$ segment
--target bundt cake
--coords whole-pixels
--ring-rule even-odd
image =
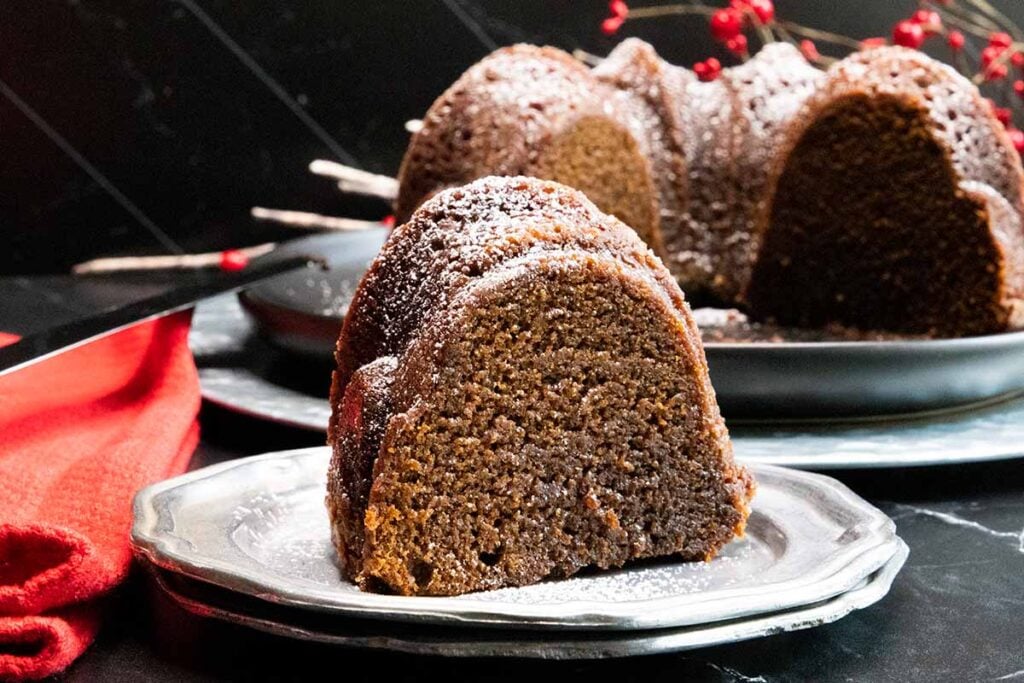
[[[1024,319],[1024,240],[1021,223],[1021,163],[1004,129],[976,88],[956,71],[916,51],[900,48],[879,48],[851,56],[836,65],[793,121],[777,153],[768,190],[761,244],[746,299],[757,317],[802,327],[838,323],[864,328],[943,336],[978,334],[1022,326]]]
[[[447,595],[568,576],[585,567],[615,568],[632,559],[673,555],[688,560],[708,560],[744,529],[754,485],[746,470],[734,463],[727,431],[717,406],[698,333],[679,287],[660,260],[620,221],[601,212],[582,193],[553,182],[521,177],[490,177],[436,194],[394,231],[358,287],[338,342],[329,440],[333,450],[326,501],[343,573],[365,590],[424,595]]]
[[[1022,326],[1021,164],[1017,153],[975,86],[950,68],[916,51],[891,47],[857,52],[823,72],[811,66],[791,44],[769,44],[744,65],[724,70],[718,79],[702,83],[690,71],[664,63],[649,45],[634,39],[625,41],[592,72],[556,49],[519,46],[498,51],[472,68],[432,106],[402,163],[397,215],[405,219],[421,201],[440,189],[487,175],[529,174],[558,180],[583,190],[598,206],[632,226],[665,261],[682,288],[701,302],[742,308],[753,320],[816,327],[831,323],[868,330],[951,336],[997,332]]]

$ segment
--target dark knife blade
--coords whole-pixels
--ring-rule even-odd
[[[235,291],[261,280],[298,268],[316,266],[323,267],[323,261],[310,255],[298,255],[281,258],[272,254],[254,260],[245,269],[233,274],[221,274],[179,287],[160,294],[82,318],[70,323],[25,336],[16,343],[0,348],[0,376],[140,323],[184,310],[201,300],[219,294]]]

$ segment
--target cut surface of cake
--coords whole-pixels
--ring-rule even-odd
[[[727,431],[719,413],[697,331],[680,289],[657,257],[623,223],[603,213],[580,193],[553,182],[511,177],[485,179],[437,194],[395,231],[359,287],[338,344],[329,439],[333,449],[327,501],[342,570],[364,589],[417,595],[448,595],[569,576],[585,567],[616,568],[633,559],[667,556],[689,560],[708,560],[744,529],[754,486],[747,472],[734,463]]]
[[[836,65],[796,118],[778,152],[764,212],[760,250],[746,297],[751,312],[758,318],[810,328],[835,323],[861,328],[943,336],[964,336],[1020,327],[1024,320],[1024,235],[1021,224],[1021,166],[1005,131],[973,84],[950,68],[914,51],[901,48],[880,48],[851,56]]]

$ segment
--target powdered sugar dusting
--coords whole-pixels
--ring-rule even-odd
[[[665,234],[670,262],[682,286],[709,291],[724,301],[736,300],[745,284],[757,249],[753,223],[763,202],[767,170],[771,156],[776,153],[778,140],[797,110],[823,75],[806,61],[795,48],[787,44],[767,45],[746,64],[724,70],[721,77],[708,83],[689,78],[684,95],[677,104],[687,131],[685,157],[689,172],[690,202],[678,232]]]
[[[885,47],[854,54],[838,63],[830,70],[828,80],[808,104],[808,110],[815,110],[840,97],[852,94],[889,95],[911,100],[923,108],[934,123],[933,133],[949,151],[954,165],[962,179],[984,183],[991,186],[1020,211],[1022,174],[1013,149],[1002,126],[995,117],[989,105],[970,81],[950,67],[914,50],[896,47]]]
[[[824,74],[806,61],[797,48],[786,42],[766,45],[753,59],[742,65],[724,72],[722,77],[734,93],[736,108],[732,123],[731,157],[736,191],[730,210],[731,224],[715,238],[719,249],[718,258],[712,267],[715,273],[714,290],[723,300],[732,301],[739,297],[749,278],[759,244],[756,224],[767,199],[766,193],[769,172],[785,134],[799,109],[824,78]]]
[[[400,174],[400,191],[395,210],[399,220],[405,220],[423,199],[439,189],[459,185],[487,175],[514,175],[528,173],[547,139],[585,116],[606,117],[615,120],[624,119],[609,91],[592,78],[585,67],[559,49],[517,45],[496,51],[469,69],[437,100],[424,117],[422,130],[412,138]]]
[[[687,70],[675,68],[661,60],[650,45],[638,39],[632,38],[621,43],[593,72],[599,80],[615,87],[628,118],[625,122],[650,162],[659,197],[662,238],[667,239],[678,233],[687,202],[688,190],[685,157],[685,130],[676,105],[683,96],[687,84],[696,80],[695,76]]]

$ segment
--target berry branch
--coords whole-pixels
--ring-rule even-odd
[[[988,97],[994,114],[1005,126],[1018,152],[1024,154],[1024,133],[1015,127],[1013,121],[1024,117],[1024,32],[987,0],[917,0],[913,14],[893,25],[889,37],[870,37],[861,40],[777,18],[773,0],[729,0],[725,6],[714,6],[695,0],[687,2],[630,8],[624,0],[610,0],[610,14],[601,24],[601,31],[609,36],[618,33],[628,21],[679,15],[694,15],[704,17],[711,35],[734,58],[744,61],[750,57],[748,33],[756,36],[762,44],[782,40],[797,46],[807,60],[823,68],[835,61],[834,57],[820,54],[818,44],[831,46],[830,52],[867,49],[889,44],[920,50],[933,40],[943,40],[949,63],[983,90]],[[715,56],[692,65],[693,70],[701,80],[710,81],[720,77],[723,65]]]

